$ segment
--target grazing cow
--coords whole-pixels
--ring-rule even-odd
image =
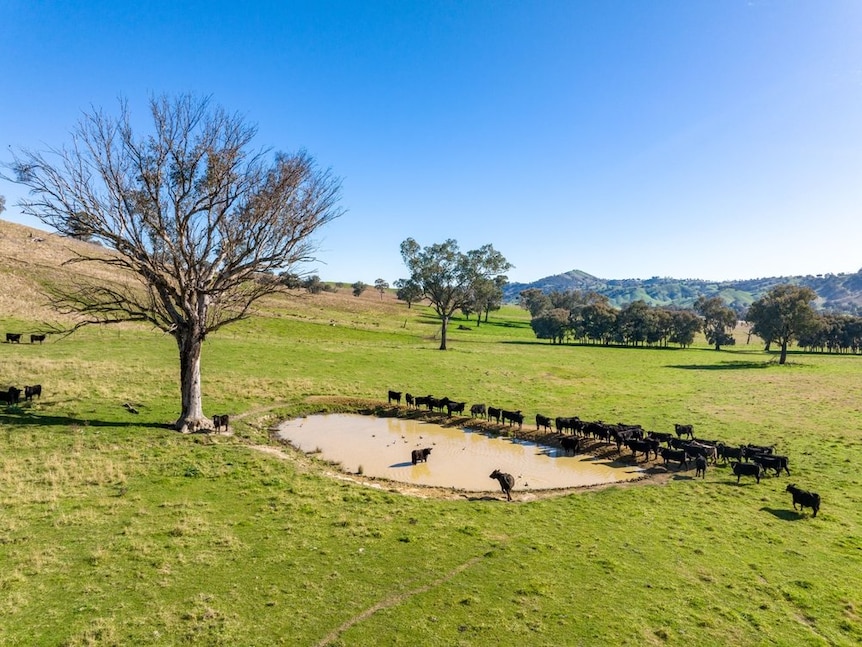
[[[774,454],[774,445],[767,446],[763,445],[755,445],[750,443],[743,447],[744,457],[746,461],[755,455],[762,454]]]
[[[786,471],[787,475],[790,475],[788,464],[788,457],[786,456],[771,454],[756,454],[751,457],[753,462],[758,463],[763,467],[764,472],[768,469],[774,470],[776,476],[780,476],[782,470]]]
[[[567,455],[571,452],[573,455],[578,453],[580,449],[581,438],[574,436],[563,436],[560,440],[561,446]]]
[[[763,469],[758,463],[750,463],[732,462],[733,473],[737,476],[737,483],[739,483],[741,475],[754,476],[759,484]]]
[[[488,420],[494,419],[500,425],[502,414],[502,410],[499,408],[489,406],[487,409]]]
[[[729,446],[719,443],[716,447],[718,457],[722,459],[722,462],[726,464],[730,458],[738,461],[743,460],[745,456],[744,448],[742,446],[734,447]]]
[[[25,400],[31,400],[35,396],[41,398],[42,391],[42,387],[39,383],[38,385],[26,386],[26,384],[24,388]]]
[[[551,419],[548,417],[540,414],[536,414],[536,428],[537,432],[541,427],[551,432]]]
[[[229,426],[229,414],[225,414],[221,415],[213,415],[213,422],[214,428],[217,433],[221,433],[222,426],[227,433]]]
[[[498,480],[502,491],[506,494],[508,502],[512,500],[511,491],[515,483],[515,478],[510,474],[502,472],[496,469],[490,474],[490,478]]]
[[[502,415],[503,422],[511,426],[517,423],[520,429],[522,426],[524,417],[520,410],[515,411],[511,411],[503,410]]]
[[[465,408],[466,402],[455,402],[450,400],[446,402],[447,414],[450,418],[453,413],[458,413],[463,414]]]
[[[402,393],[397,391],[389,390],[388,393],[388,404],[391,404],[394,400],[397,405],[401,404]]]
[[[688,467],[687,454],[685,450],[680,449],[662,448],[660,454],[664,460],[664,464],[667,465],[669,461],[677,461],[680,463],[680,467],[685,467],[685,469],[689,469]]]
[[[20,343],[21,333],[6,333],[6,343]]]
[[[683,446],[683,449],[688,452],[689,455],[696,457],[701,456],[713,463],[717,462],[717,450],[715,446],[705,444],[695,441],[690,441]]]
[[[704,479],[707,467],[707,461],[705,457],[699,454],[695,459],[695,464],[696,470],[695,479],[699,476]]]
[[[0,402],[5,402],[8,404],[17,404],[19,401],[20,395],[22,391],[14,386],[10,386],[7,391],[4,392],[0,391]]]
[[[665,432],[660,432],[650,431],[647,435],[648,438],[652,438],[669,445],[673,438],[673,434]]]
[[[46,335],[45,334],[31,334],[30,337],[30,343],[32,344],[36,342],[40,343],[41,345],[44,341],[46,337]]]
[[[796,510],[796,505],[799,504],[801,513],[805,507],[811,508],[813,512],[812,516],[815,518],[820,507],[821,500],[820,495],[814,492],[806,491],[799,488],[793,484],[789,484],[786,488],[786,491],[791,493],[792,497],[794,510]]]
[[[413,395],[408,392],[405,395],[406,406],[409,408],[414,407],[415,403],[415,401]]]
[[[432,448],[422,448],[424,449],[412,450],[411,455],[411,459],[414,466],[419,462],[427,462],[428,457],[432,450]]]
[[[675,431],[678,438],[685,436],[693,440],[693,426],[690,424],[681,424],[675,423]]]
[[[472,404],[470,411],[471,417],[478,418],[487,418],[486,406],[483,402],[483,404]]]

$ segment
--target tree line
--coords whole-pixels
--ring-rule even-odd
[[[738,313],[719,297],[699,297],[692,310],[651,306],[641,300],[634,301],[619,309],[613,307],[606,296],[593,292],[570,291],[545,293],[536,287],[520,292],[520,305],[531,313],[531,326],[537,338],[561,344],[569,340],[587,343],[666,347],[673,343],[684,348],[692,344],[697,334],[702,332],[715,350],[736,343],[732,334],[739,318]],[[774,343],[780,348],[779,363],[785,364],[789,346],[795,341],[800,348],[819,351],[856,353],[862,351],[862,317],[817,312],[812,304],[818,295],[808,287],[786,284],[774,287],[749,307],[742,318],[751,325],[751,333],[762,339],[768,351]]]

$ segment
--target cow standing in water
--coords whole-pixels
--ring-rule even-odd
[[[495,479],[500,483],[501,490],[506,494],[508,502],[512,500],[511,491],[515,483],[515,479],[511,474],[500,472],[497,468],[490,474],[490,478]]]

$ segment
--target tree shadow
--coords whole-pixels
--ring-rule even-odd
[[[171,424],[153,422],[121,421],[115,421],[92,419],[86,419],[66,416],[50,415],[41,415],[37,413],[23,411],[21,412],[10,412],[0,413],[0,424],[12,425],[24,427],[50,427],[55,426],[67,427],[71,426],[88,427],[104,427],[127,428],[136,427],[160,429],[174,429]]]
[[[776,364],[773,360],[768,360],[764,362],[746,361],[725,361],[718,364],[695,364],[669,365],[665,368],[688,370],[703,370],[707,371],[718,370],[736,370],[759,369],[768,368]]]
[[[784,509],[776,509],[767,507],[763,507],[759,510],[769,513],[778,518],[785,521],[796,521],[802,519],[803,515],[800,513],[795,511]]]

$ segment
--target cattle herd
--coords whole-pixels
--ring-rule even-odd
[[[20,344],[23,333],[9,333],[7,332],[5,337],[6,343],[16,343]],[[35,334],[30,334],[30,344],[36,343],[38,342],[40,344],[46,340],[46,334],[37,334],[33,333]]]
[[[11,385],[4,391],[0,390],[0,402],[5,402],[7,406],[12,405],[16,405],[20,403],[23,392],[25,401],[29,401],[36,397],[41,398],[42,392],[42,386],[39,384],[35,385],[26,385],[23,390]]]
[[[695,478],[704,478],[709,464],[729,463],[738,484],[743,476],[754,478],[757,483],[772,470],[777,478],[783,472],[790,476],[788,456],[775,453],[775,445],[753,444],[730,445],[718,440],[695,437],[693,425],[676,423],[673,433],[646,431],[639,425],[618,423],[610,424],[599,421],[584,421],[575,416],[553,418],[540,414],[535,414],[536,430],[554,434],[549,440],[558,442],[566,455],[574,455],[587,450],[588,442],[592,447],[615,447],[619,455],[626,446],[636,463],[641,453],[647,463],[652,456],[657,461],[661,456],[664,466],[676,465],[677,469],[689,470],[692,461],[695,468]],[[448,397],[420,396],[404,393],[406,408],[443,412],[449,417],[456,413],[464,414],[466,402],[452,400]],[[506,410],[481,403],[472,405],[469,409],[471,417],[495,422],[499,425],[523,427],[524,415],[521,410]],[[815,517],[820,505],[820,496],[816,493],[802,490],[790,484],[786,490],[793,496],[793,504],[811,508]],[[495,470],[490,477],[497,479],[509,500],[514,481],[510,475]],[[387,403],[401,406],[403,392],[388,390]],[[413,465],[418,461],[414,451]],[[428,460],[426,454],[419,460]]]

